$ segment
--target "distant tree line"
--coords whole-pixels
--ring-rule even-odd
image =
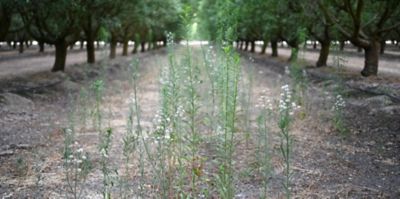
[[[297,51],[304,39],[316,41],[321,45],[319,56],[316,66],[319,67],[326,66],[331,46],[334,42],[340,44],[338,48],[343,49],[345,42],[350,42],[359,49],[363,49],[365,56],[365,62],[364,67],[361,73],[364,76],[377,75],[379,62],[380,53],[383,53],[386,45],[386,41],[391,40],[393,44],[398,45],[400,38],[400,8],[398,0],[216,0],[202,0],[199,17],[201,30],[208,35],[208,40],[216,40],[218,27],[217,22],[219,18],[228,16],[221,16],[221,5],[227,2],[236,4],[240,11],[237,17],[238,21],[237,30],[237,42],[238,48],[248,50],[255,52],[256,41],[263,41],[262,53],[265,53],[268,43],[271,43],[272,52],[272,56],[278,56],[278,42],[286,42],[288,46],[292,48],[292,54],[290,60],[296,59]]]
[[[121,43],[123,47],[123,51],[122,55],[128,55],[128,41],[134,41],[134,46],[131,53],[136,53],[138,50],[145,51],[145,47],[150,48],[157,48],[162,42],[166,44],[165,32],[175,32],[180,28],[179,19],[181,9],[179,0],[0,0],[0,41],[16,44],[18,43],[20,52],[23,52],[24,44],[30,45],[33,40],[37,41],[39,46],[39,51],[43,52],[45,43],[55,47],[55,60],[52,71],[64,71],[68,47],[73,45],[79,40],[81,45],[86,44],[87,58],[87,63],[93,63],[96,61],[95,54],[95,43],[101,41],[108,43],[110,48],[110,58],[115,58],[117,43]]]

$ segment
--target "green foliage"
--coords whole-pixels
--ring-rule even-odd
[[[272,169],[270,145],[269,136],[269,130],[268,123],[270,120],[271,112],[272,111],[264,108],[261,113],[257,118],[258,137],[257,138],[257,148],[256,157],[258,161],[259,167],[259,172],[262,177],[262,189],[260,195],[261,198],[267,198],[268,192],[268,180],[271,175]]]
[[[291,198],[291,188],[290,190],[291,184],[292,172],[291,170],[292,152],[293,139],[290,133],[290,125],[293,119],[291,115],[293,115],[293,112],[296,107],[292,105],[292,92],[288,85],[282,86],[282,91],[281,98],[279,104],[279,117],[278,126],[280,130],[281,140],[280,147],[280,151],[282,155],[284,163],[285,168],[284,169],[284,173],[285,177],[283,183],[284,188],[287,199]]]
[[[179,1],[175,0],[153,0],[149,1],[143,0],[132,0],[128,1],[123,1],[118,13],[108,25],[112,33],[117,37],[119,41],[132,40],[138,41],[137,40],[139,36],[141,41],[151,41],[163,40],[165,37],[165,32],[180,32],[179,21],[179,16],[181,12],[181,5]]]
[[[68,42],[72,42],[74,39],[74,34],[78,32],[79,28],[79,24],[77,18],[81,10],[78,0],[71,0],[67,1],[63,0],[44,0],[42,1],[18,1],[18,5],[19,13],[28,29],[31,36],[38,40],[44,41],[48,43],[53,44],[59,40],[65,40]]]

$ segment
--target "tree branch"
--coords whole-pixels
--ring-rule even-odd
[[[393,25],[379,30],[378,33],[381,34],[392,30],[395,29],[400,26],[400,22],[397,23]]]

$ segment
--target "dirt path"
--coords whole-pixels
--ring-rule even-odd
[[[38,50],[34,48],[30,48],[20,55],[17,51],[0,52],[0,79],[8,78],[11,79],[17,76],[24,76],[38,72],[46,71],[50,71],[54,63],[54,48],[47,48],[45,52],[41,54],[36,51]],[[68,71],[68,67],[72,65],[86,63],[86,50],[69,50],[66,61],[66,68]],[[96,50],[96,59],[101,60],[108,57],[108,53],[109,53],[107,49],[103,49],[99,50]],[[122,52],[122,48],[118,48],[116,53],[120,54]]]
[[[303,114],[296,115],[297,120],[291,129],[294,140],[292,167],[293,173],[293,195],[302,198],[398,198],[400,185],[400,157],[398,153],[400,146],[399,134],[400,128],[396,123],[400,118],[400,113],[388,114],[378,109],[371,116],[369,106],[365,106],[361,103],[372,96],[364,96],[349,90],[347,120],[352,133],[346,138],[341,137],[332,126],[331,120],[332,114],[331,108],[334,102],[333,90],[335,82],[310,79],[306,102],[302,109]],[[0,106],[0,124],[8,129],[6,133],[0,130],[3,141],[14,140],[14,145],[2,150],[14,153],[0,156],[0,195],[4,198],[59,198],[65,196],[66,184],[62,156],[60,150],[63,146],[63,128],[69,126],[69,110],[72,105],[70,95],[77,97],[80,89],[72,90],[68,87],[50,87],[36,93],[25,93],[25,98],[35,105],[27,109],[6,110]],[[113,129],[110,168],[119,170],[121,175],[124,174],[122,141],[127,129],[126,125],[129,113],[129,105],[131,101],[132,85],[129,81],[130,73],[129,67],[132,57],[121,57],[112,61],[105,61],[95,66],[85,67],[81,65],[71,66],[66,73],[77,86],[90,89],[90,85],[103,74],[107,74],[104,79],[106,87],[102,104],[105,124]],[[169,61],[164,49],[138,55],[140,59],[139,99],[141,106],[143,128],[147,131],[152,130],[154,118],[159,108],[160,70]],[[280,98],[281,86],[292,82],[284,72],[284,63],[262,58],[251,58],[247,55],[242,55],[242,64],[245,73],[254,74],[254,84],[252,97],[254,106],[262,95],[276,102]],[[240,139],[236,145],[237,163],[243,167],[238,167],[238,175],[235,179],[237,198],[257,198],[261,181],[253,169],[255,148],[247,145]],[[87,198],[101,198],[102,176],[100,169],[100,158],[98,133],[89,125],[91,121],[87,120],[89,126],[77,132],[78,147],[91,154],[95,169],[89,175],[85,185]],[[272,122],[271,142],[272,154],[271,198],[282,198],[282,187],[283,163],[279,153],[280,137],[276,127],[276,123]],[[138,179],[137,163],[129,164],[130,178]],[[252,106],[251,112],[254,117],[259,113],[259,107]],[[22,137],[10,139],[5,137],[13,136],[12,132],[19,132]],[[90,108],[95,104],[92,97],[85,104]],[[133,189],[137,189],[137,179],[130,184]],[[115,187],[113,193],[118,197],[119,187]],[[194,55],[201,56],[200,50],[194,49]],[[256,143],[257,137],[253,131],[252,137]],[[30,143],[36,137],[40,137],[36,143]],[[82,122],[78,113],[77,125]],[[151,192],[155,189],[149,185],[147,189]],[[363,117],[356,117],[356,113],[361,113]],[[81,78],[84,73],[91,74]],[[255,118],[251,119],[254,127]],[[368,120],[370,125],[363,125]],[[238,138],[244,136],[239,133]],[[206,168],[204,172],[211,172]],[[216,154],[205,154],[211,156]]]
[[[396,52],[392,54],[384,55],[380,57],[379,64],[379,69],[378,74],[382,74],[388,76],[400,76],[400,54]],[[343,58],[343,65],[348,69],[358,73],[363,69],[364,63],[363,53],[354,52],[350,49],[340,54],[340,57]],[[305,59],[310,65],[314,65],[318,59],[319,54],[318,50],[308,50],[306,51],[301,51],[298,57]],[[291,50],[288,48],[279,48],[278,50],[279,56],[288,59],[290,56]],[[333,55],[331,53],[328,59],[328,65],[333,66],[335,65],[333,59],[332,60]],[[271,53],[271,49],[268,47],[266,52],[269,56]],[[257,48],[257,52],[261,52],[261,47]]]
[[[39,55],[34,47],[26,50],[22,56],[16,51],[12,51],[0,52],[0,79],[8,78],[12,78],[16,76],[21,76],[37,72],[50,70],[54,61],[54,49],[50,48],[47,48],[45,53]],[[391,54],[389,53],[390,60],[384,56],[380,58],[379,74],[382,74],[392,76],[400,76],[400,55],[397,53]],[[349,69],[358,72],[361,70],[364,63],[363,54],[358,53],[349,49],[340,56],[344,58],[344,65]],[[84,63],[86,60],[86,51],[82,50],[69,50],[66,63],[67,67],[76,64]],[[312,64],[318,59],[319,51],[310,50],[301,53],[300,56]],[[96,58],[99,60],[107,58],[109,51],[106,49],[96,51]],[[279,54],[287,59],[290,55],[290,49],[286,48],[279,48]],[[328,60],[328,65],[334,65],[331,54]],[[117,48],[117,54],[122,53],[122,48]],[[271,49],[267,48],[267,54],[270,54]],[[258,47],[256,52],[260,52],[260,47]]]

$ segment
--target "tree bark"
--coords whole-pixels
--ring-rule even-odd
[[[339,44],[339,50],[342,51],[344,50],[345,45],[345,41],[340,41]]]
[[[167,45],[167,39],[165,37],[163,40],[163,46],[166,47]]]
[[[141,42],[141,52],[145,52],[145,42]]]
[[[42,53],[44,52],[44,47],[45,49],[44,44],[44,42],[43,41],[39,41],[38,43],[39,47],[39,52]]]
[[[84,41],[82,40],[80,40],[80,49],[82,50],[84,46]]]
[[[317,41],[314,41],[313,44],[313,49],[317,49]]]
[[[251,41],[251,52],[254,53],[255,51],[255,46],[256,48],[255,41]]]
[[[114,59],[116,57],[116,53],[117,43],[116,36],[113,34],[111,34],[110,49],[110,53],[109,57],[110,59]]]
[[[330,41],[323,41],[319,43],[321,43],[321,47],[318,60],[316,64],[316,67],[320,67],[327,66],[327,62],[330,50]]]
[[[19,44],[19,53],[23,53],[24,51],[24,41],[20,41]]]
[[[244,42],[242,41],[240,41],[239,50],[243,50],[244,44]]]
[[[272,57],[278,57],[278,42],[275,40],[271,40],[272,55]]]
[[[86,46],[87,50],[86,48],[87,54],[87,63],[91,63],[89,64],[95,63],[95,47],[94,40],[92,36],[93,35],[91,35],[87,37]]]
[[[265,54],[266,53],[266,49],[268,45],[268,41],[264,40],[263,43],[262,48],[260,54]]]
[[[124,40],[123,43],[123,49],[122,56],[127,56],[128,54],[128,40]]]
[[[386,45],[386,41],[384,40],[382,40],[380,45],[381,45],[380,49],[380,53],[382,56],[385,52]]]
[[[364,48],[365,54],[365,61],[364,68],[361,73],[362,76],[369,76],[373,75],[376,76],[378,72],[379,59],[380,49],[380,44],[379,40],[374,40],[376,41],[371,41],[371,43],[368,47]]]
[[[249,43],[250,42],[246,40],[245,42],[245,46],[244,51],[248,51]]]
[[[66,60],[67,54],[67,43],[63,40],[55,43],[55,54],[56,52],[55,62],[52,69],[52,72],[60,71],[64,71],[65,67]]]

